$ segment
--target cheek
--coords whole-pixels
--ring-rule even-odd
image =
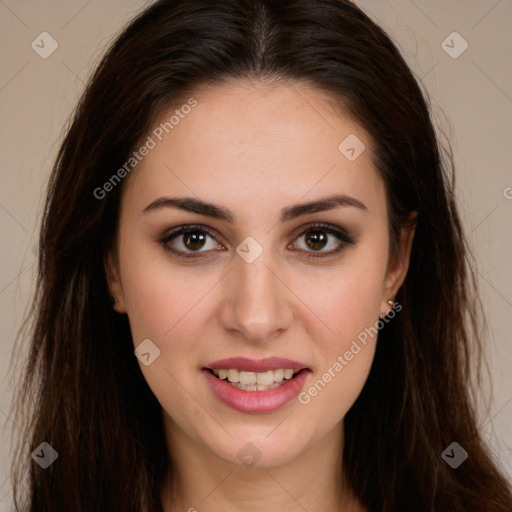
[[[370,241],[356,251],[352,251],[335,270],[321,273],[317,270],[304,274],[299,285],[295,290],[319,320],[322,333],[321,341],[325,353],[332,357],[333,352],[343,351],[348,344],[367,328],[374,325],[379,318],[387,257],[385,241],[376,237],[374,241]],[[312,339],[320,339],[320,330],[309,332]]]
[[[134,345],[136,347],[144,340],[148,339],[157,346],[160,352],[158,357],[150,366],[140,365],[146,380],[157,397],[174,403],[167,404],[170,411],[182,405],[173,402],[179,394],[169,393],[169,389],[178,389],[181,383],[192,389],[190,382],[191,374],[190,369],[202,355],[199,345],[205,340],[204,319],[210,317],[209,312],[212,307],[212,289],[219,280],[218,275],[205,269],[194,269],[184,266],[180,266],[170,260],[165,254],[146,243],[136,243],[134,236],[120,241],[120,263],[125,303]]]
[[[204,280],[197,277],[200,273],[187,274],[161,252],[146,242],[135,244],[135,235],[131,240],[126,236],[126,242],[121,241],[121,259],[120,263],[124,298],[135,344],[146,338],[158,340],[162,343],[168,338],[176,326],[180,326],[186,319],[187,314],[208,290],[208,279]],[[192,274],[197,276],[191,281]]]
[[[206,302],[201,300],[214,283],[205,275],[203,280],[196,274],[193,280],[189,271],[188,276],[178,267],[160,255],[155,256],[155,251],[150,251],[138,244],[125,243],[124,250],[125,260],[121,259],[120,264],[122,273],[124,298],[134,345],[135,347],[148,338],[159,350],[158,356],[148,365],[138,362],[146,381],[164,409],[168,411],[192,411],[192,416],[204,414],[203,409],[182,390],[193,389],[190,366],[197,355],[197,345],[193,339],[201,340],[198,335],[201,331],[197,323],[198,315],[204,315]]]
[[[364,344],[355,340],[337,354],[333,354],[332,360],[314,376],[303,391],[298,396],[299,403],[303,406],[307,421],[316,424],[317,435],[321,437],[343,419],[358,397],[368,377],[375,351],[375,343]],[[347,354],[351,354],[349,360]]]
[[[366,283],[354,276],[347,284],[346,291],[352,288],[351,293],[339,292],[324,303],[324,310],[320,309],[320,314],[329,319],[329,326],[335,334],[331,333],[327,336],[316,336],[317,360],[321,362],[312,375],[307,386],[298,398],[300,403],[310,410],[310,417],[321,417],[321,422],[314,420],[323,433],[334,427],[345,415],[358,397],[365,383],[371,368],[377,342],[378,314],[380,302],[379,288],[371,277],[365,274]]]
[[[353,404],[364,385],[372,364],[377,340],[379,315],[382,296],[382,287],[387,259],[386,240],[379,240],[377,236],[374,243],[368,245],[347,261],[329,280],[329,286],[323,286],[324,293],[312,293],[310,288],[307,303],[326,327],[316,333],[310,332],[311,339],[316,340],[317,356],[321,364],[316,370],[304,392],[299,398],[299,402],[311,410],[312,415],[321,415],[326,428],[335,424],[343,417]],[[307,279],[300,293],[306,294]]]
[[[174,294],[179,294],[174,282],[174,287],[170,287],[165,278],[159,273],[157,268],[150,271],[148,266],[135,266],[126,272],[123,282],[123,290],[133,338],[135,345],[143,339],[148,338],[156,340],[161,338],[172,326],[180,312],[180,302],[175,300]]]

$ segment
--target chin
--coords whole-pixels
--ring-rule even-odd
[[[228,429],[233,437],[227,438],[225,443],[219,444],[219,439],[212,439],[207,444],[215,455],[226,463],[233,464],[238,467],[255,468],[273,468],[285,465],[291,462],[307,450],[308,440],[294,432],[290,432],[290,428],[275,425],[270,428],[253,429],[245,427],[238,432]]]

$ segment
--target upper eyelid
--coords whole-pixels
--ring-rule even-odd
[[[159,237],[161,241],[162,240],[170,240],[176,237],[188,232],[201,231],[214,238],[218,236],[219,238],[223,239],[222,235],[215,229],[205,225],[192,224],[190,225],[181,225],[166,231],[163,236]]]

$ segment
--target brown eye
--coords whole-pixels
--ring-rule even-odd
[[[163,245],[165,249],[173,253],[178,256],[185,257],[191,257],[202,256],[211,250],[220,249],[224,249],[215,239],[213,234],[203,227],[187,226],[182,226],[173,230],[157,241]]]
[[[326,246],[328,242],[328,238],[324,232],[320,231],[310,231],[306,236],[305,241],[309,248],[316,250],[321,250]]]
[[[190,250],[195,251],[201,249],[204,245],[207,237],[203,233],[193,232],[190,234],[186,234],[182,235],[183,244]]]
[[[329,256],[339,252],[344,249],[347,245],[355,245],[354,239],[347,234],[344,230],[327,224],[311,226],[299,236],[294,244],[294,248],[299,249],[304,252],[306,256],[317,257]]]

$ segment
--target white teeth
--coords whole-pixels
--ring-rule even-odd
[[[282,381],[284,377],[284,370],[282,369],[276,369],[278,370],[274,370],[274,381],[277,382],[282,382]]]
[[[261,391],[271,389],[280,386],[283,380],[290,380],[300,370],[286,369],[279,369],[262,372],[253,372],[241,371],[237,369],[214,369],[213,373],[222,380],[227,380],[235,387],[249,391]]]
[[[239,370],[235,369],[228,369],[227,372],[227,377],[230,383],[231,382],[239,382]]]
[[[274,383],[268,386],[260,385],[244,386],[241,384],[237,382],[238,383],[230,383],[230,385],[239,389],[247,391],[265,391],[267,390],[276,388],[282,385],[281,383]]]
[[[274,371],[270,370],[271,371],[263,372],[259,372],[256,374],[257,380],[257,384],[260,385],[267,386],[273,383],[274,383]]]
[[[285,369],[283,373],[285,379],[291,379],[294,373],[292,369]]]
[[[240,371],[239,374],[239,383],[245,386],[251,386],[256,384],[257,380],[256,373],[254,372],[250,372]]]

